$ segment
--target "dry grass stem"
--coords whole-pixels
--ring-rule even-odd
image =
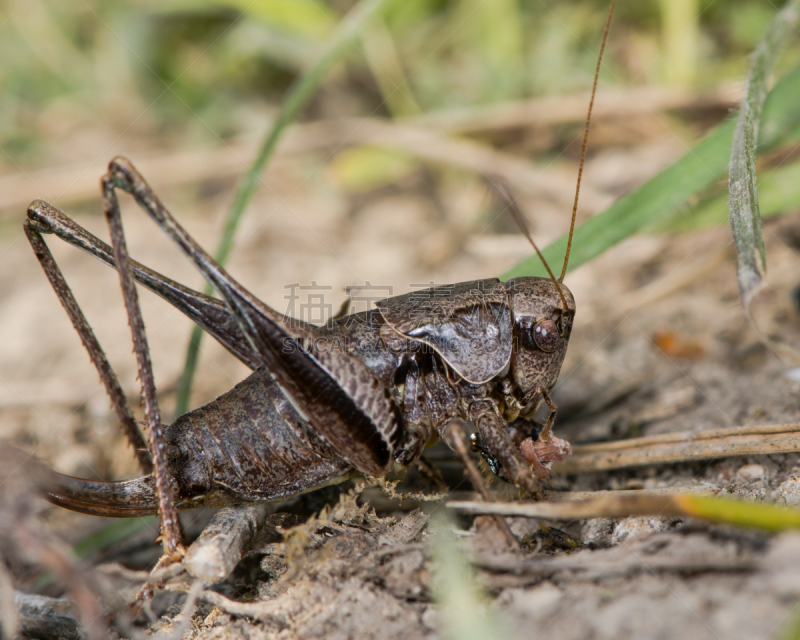
[[[726,457],[797,452],[800,448],[800,422],[778,425],[755,425],[695,432],[681,432],[602,443],[573,446],[573,455],[563,463],[554,463],[553,469],[555,473],[568,474],[603,471],[656,464],[674,463]]]
[[[550,97],[435,112],[406,120],[431,125],[448,133],[471,134],[537,125],[542,126],[578,122],[585,120],[588,94],[576,95]],[[675,87],[638,87],[626,92],[623,100],[618,91],[599,91],[595,100],[595,120],[610,116],[619,119],[662,111],[692,108],[734,108],[743,94],[743,84],[738,82],[716,88],[712,91],[701,96]]]
[[[510,517],[524,517],[563,520],[599,518],[626,517],[634,515],[677,516],[687,515],[675,496],[684,495],[677,492],[640,490],[634,491],[595,492],[584,494],[580,497],[546,502],[520,502],[492,503],[472,501],[450,501],[447,506],[462,513],[475,514],[498,514]],[[696,493],[708,495],[714,492],[707,491]]]
[[[682,574],[695,574],[709,572],[743,572],[757,570],[757,564],[749,560],[712,560],[699,558],[673,559],[648,558],[647,562],[642,562],[641,557],[622,552],[615,548],[603,554],[583,555],[579,557],[565,556],[553,558],[522,559],[503,556],[479,556],[470,558],[472,563],[482,569],[540,580],[549,578],[557,574],[559,579],[602,580],[625,578],[644,572],[652,572]]]
[[[446,133],[426,126],[393,123],[376,119],[347,118],[297,125],[288,131],[272,165],[293,155],[329,149],[340,151],[355,145],[373,145],[405,153],[424,161],[456,167],[470,172],[499,175],[520,189],[534,189],[557,202],[565,201],[574,181],[571,169],[534,163],[524,158],[500,151],[474,141],[449,137]],[[201,184],[206,181],[232,179],[246,169],[246,158],[252,157],[256,146],[249,136],[217,147],[137,157],[137,166],[142,173],[150,177],[150,184],[156,190],[175,184]],[[83,163],[0,177],[0,211],[17,213],[37,197],[47,197],[63,208],[71,203],[90,201],[98,198],[97,172]],[[611,197],[588,185],[582,192],[587,210],[598,211],[610,203]]]

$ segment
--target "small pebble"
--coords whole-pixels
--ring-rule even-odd
[[[792,476],[778,487],[776,491],[776,496],[777,502],[785,504],[788,506],[796,506],[800,505],[800,477],[796,476]]]
[[[436,630],[439,626],[439,618],[435,606],[427,606],[421,615],[421,622],[426,629]]]
[[[751,464],[741,467],[737,472],[737,476],[744,479],[754,481],[764,479],[766,475],[765,469],[761,465],[755,464]]]
[[[637,537],[667,530],[670,528],[670,519],[661,517],[653,517],[645,516],[643,517],[629,517],[622,520],[615,527],[611,539],[612,544],[619,544]]]
[[[529,616],[534,616],[540,619],[549,617],[557,613],[563,605],[564,596],[561,589],[550,583],[546,582],[532,588],[524,589],[508,589],[502,594],[503,601],[498,603],[503,608],[515,609]],[[504,615],[499,610],[497,614]]]

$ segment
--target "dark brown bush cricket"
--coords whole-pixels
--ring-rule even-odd
[[[418,461],[424,449],[441,437],[457,452],[478,489],[487,493],[462,437],[464,420],[478,429],[470,443],[499,477],[539,496],[538,480],[548,477],[549,464],[570,454],[569,444],[551,434],[557,408],[549,395],[563,363],[575,313],[574,298],[562,282],[570,253],[568,249],[560,277],[540,278],[490,279],[459,283],[383,300],[373,310],[338,318],[321,327],[288,318],[259,301],[217,264],[179,225],[129,161],[117,157],[102,180],[103,209],[110,228],[111,246],[96,238],[51,205],[37,200],[29,208],[24,232],[99,373],[146,476],[127,481],[99,482],[59,475],[48,496],[51,502],[83,513],[121,517],[160,513],[165,563],[178,559],[182,552],[177,511],[202,506],[213,507],[259,501],[278,501],[362,474],[377,476],[403,469]],[[254,372],[221,397],[176,419],[171,425],[162,425],[135,281],[158,294],[207,331]],[[111,367],[42,237],[52,233],[118,270],[131,329],[145,404],[147,438],[139,429]],[[185,254],[221,296],[221,301],[187,288],[128,258],[117,197],[118,189],[128,193]],[[543,401],[551,412],[543,426],[531,418]],[[584,135],[581,163],[582,169],[597,78],[596,73]],[[611,16],[609,12],[597,65],[598,71]],[[580,170],[569,238],[574,227],[580,181]],[[527,235],[512,199],[505,194],[513,213]]]

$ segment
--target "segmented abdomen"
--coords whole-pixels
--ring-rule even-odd
[[[353,468],[343,460],[323,441],[313,433],[313,429],[287,398],[281,388],[265,369],[259,368],[231,390],[204,406],[180,417],[168,430],[171,451],[170,462],[174,476],[180,485],[179,494],[184,497],[197,496],[202,503],[210,505],[244,501],[280,500],[339,481],[353,474]]]

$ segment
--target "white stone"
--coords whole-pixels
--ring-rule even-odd
[[[777,502],[785,504],[788,506],[796,506],[800,505],[800,477],[796,476],[792,476],[778,487],[775,493]]]
[[[668,530],[670,527],[668,518],[644,516],[645,517],[628,517],[619,522],[615,527],[611,537],[612,544],[619,544],[637,537],[654,533]]]
[[[761,480],[767,475],[763,466],[756,464],[750,464],[742,467],[738,470],[737,475],[741,478],[749,480]]]

